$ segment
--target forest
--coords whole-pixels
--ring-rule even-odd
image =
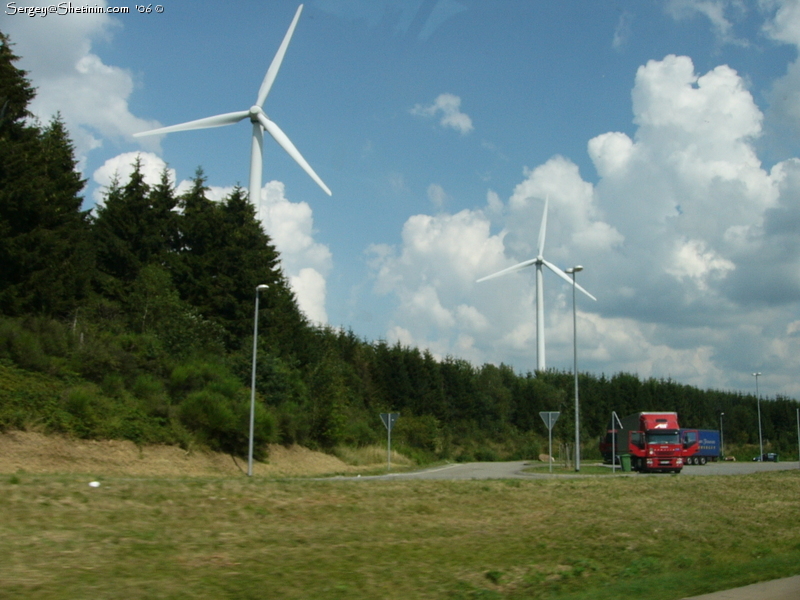
[[[547,433],[538,411],[562,411],[553,435],[566,443],[574,438],[573,373],[556,371],[517,373],[509,365],[475,365],[453,356],[438,358],[424,350],[362,339],[350,330],[314,325],[302,314],[281,267],[280,256],[259,222],[245,191],[237,188],[221,202],[209,200],[202,170],[198,169],[190,190],[178,196],[165,172],[157,185],[146,184],[138,163],[129,179],[113,181],[94,210],[84,210],[84,184],[66,128],[57,114],[45,126],[34,119],[28,109],[36,93],[17,61],[10,39],[0,34],[0,430],[32,429],[84,438],[132,440],[138,444],[160,443],[209,448],[243,456],[247,451],[256,285],[270,286],[260,294],[256,400],[256,457],[264,458],[268,443],[299,444],[322,450],[383,443],[386,436],[379,413],[400,412],[392,443],[417,461],[531,459],[547,448]],[[757,398],[734,391],[702,390],[672,380],[640,379],[636,374],[579,374],[583,455],[597,457],[597,443],[614,411],[621,415],[640,410],[675,410],[686,427],[718,429],[723,412],[725,442],[742,447],[758,443]],[[779,397],[760,401],[766,450],[795,454],[797,400]]]

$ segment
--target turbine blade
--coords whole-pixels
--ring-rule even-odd
[[[543,260],[543,264],[547,266],[549,269],[569,283],[571,285],[573,285],[573,279],[566,273],[558,267],[549,261]],[[580,291],[593,300],[597,300],[594,296],[587,291],[576,282],[574,282],[575,287]]]
[[[538,256],[541,257],[543,256],[545,242],[546,232],[547,214],[548,210],[549,196],[546,196],[545,203],[542,220],[540,227],[538,242]]]
[[[502,270],[477,280],[478,283],[498,277],[502,276],[509,273],[519,270],[534,264],[537,262],[537,259],[531,259],[526,261],[519,263],[513,266]]]
[[[302,3],[298,8],[290,26],[267,72],[259,90],[256,102],[257,107],[262,107],[273,84],[279,70],[293,33],[303,8]]]
[[[233,124],[249,116],[249,111],[238,111],[196,120],[184,123],[133,134],[133,137],[140,137],[164,134],[181,131],[218,127]]]
[[[330,190],[315,172],[286,135],[273,121],[269,120],[263,112],[260,112],[258,117],[261,124],[264,128],[275,140],[306,172],[330,197],[333,194]]]

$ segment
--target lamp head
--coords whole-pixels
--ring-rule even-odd
[[[567,269],[566,268],[566,273],[571,274],[573,274],[579,272],[583,270],[583,267],[580,265],[576,265],[578,266],[571,267]]]
[[[258,285],[256,288],[257,293],[261,291],[263,291],[269,289],[269,286],[265,284],[260,284],[262,285]]]

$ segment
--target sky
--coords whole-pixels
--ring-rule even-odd
[[[536,367],[535,272],[532,268],[480,283],[475,280],[535,256],[545,197],[549,207],[544,257],[562,268],[583,265],[577,281],[598,299],[577,295],[578,369],[608,376],[623,371],[708,388],[754,393],[756,371],[761,395],[800,395],[800,0],[308,0],[264,110],[282,128],[334,194],[329,198],[268,135],[264,144],[263,188],[256,205],[260,219],[282,256],[282,266],[306,315],[314,322],[352,330],[359,337],[429,349],[435,356],[509,365],[522,374]],[[85,208],[96,206],[116,173],[124,179],[138,153],[152,183],[166,166],[180,191],[201,167],[216,199],[249,182],[250,124],[134,139],[135,132],[249,108],[299,4],[287,0],[223,2],[164,2],[140,13],[134,4],[73,1],[72,7],[129,7],[129,14],[67,14],[22,11],[45,4],[6,3],[0,21],[38,94],[30,109],[43,123],[59,112],[71,134],[86,185]],[[571,372],[573,361],[572,289],[562,279],[544,272],[546,367]]]

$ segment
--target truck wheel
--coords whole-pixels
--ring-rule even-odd
[[[690,466],[691,465],[693,464],[693,458],[691,457],[689,457],[685,460],[685,464]]]
[[[701,457],[699,460],[701,465],[705,465],[707,462],[707,461],[706,457]]]

